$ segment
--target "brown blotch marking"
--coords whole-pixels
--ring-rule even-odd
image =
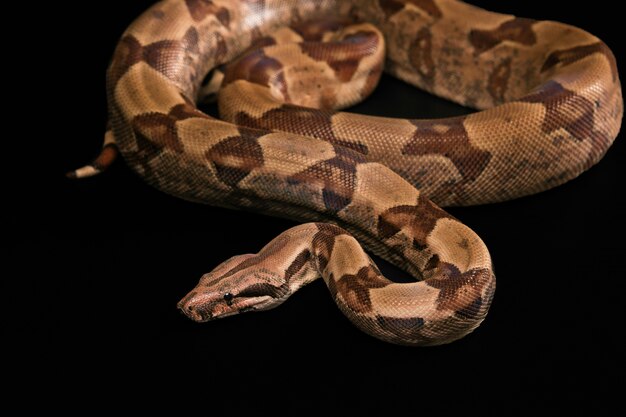
[[[553,51],[548,57],[541,68],[541,72],[544,72],[556,66],[566,66],[582,59],[590,55],[598,53],[604,55],[608,61],[610,66],[614,82],[618,80],[618,73],[616,60],[612,52],[604,42],[598,42],[592,44],[573,47],[568,49]]]
[[[238,113],[235,117],[235,123],[241,125],[249,126],[255,128],[284,131],[325,140],[333,144],[339,145],[353,150],[367,156],[369,151],[368,146],[360,142],[338,139],[333,132],[332,125],[332,118],[334,112],[324,110],[320,110],[297,106],[289,104],[285,104],[279,108],[270,110],[265,113],[259,118],[254,118],[243,112]]]
[[[228,65],[223,82],[223,87],[237,80],[246,80],[252,83],[264,86],[273,87],[279,90],[286,101],[290,100],[282,64],[276,59],[266,56],[262,49],[257,49],[248,53],[232,64]]]
[[[252,44],[242,52],[240,56],[242,57],[255,50],[264,48],[265,47],[272,46],[277,44],[276,40],[271,36],[264,36],[260,34],[255,38],[253,38]]]
[[[472,146],[467,132],[463,124],[464,116],[439,120],[410,120],[417,128],[410,141],[402,148],[403,155],[440,155],[450,159],[462,175],[465,182],[474,181],[483,171],[491,159],[491,154]]]
[[[224,26],[228,28],[230,25],[230,15],[229,11],[225,8],[220,8],[215,14],[219,22]]]
[[[409,236],[413,238],[415,243],[421,247],[425,248],[427,244],[426,238],[434,228],[438,220],[442,218],[453,218],[450,215],[435,205],[421,194],[418,199],[418,205],[414,206],[406,205],[398,206],[388,209],[379,215],[377,229],[378,236],[384,240],[389,238],[395,235],[403,229],[408,229]]]
[[[178,153],[182,153],[184,149],[182,143],[178,137],[174,120],[167,115],[160,113],[149,113],[136,116],[132,122],[133,130],[151,142],[160,149],[167,148],[172,150]]]
[[[163,151],[163,146],[154,142],[152,139],[145,136],[139,131],[135,131],[135,139],[137,150],[128,151],[124,156],[125,158],[130,164],[135,164],[141,166],[147,178],[154,177],[154,171],[150,163],[150,161],[158,156]]]
[[[459,270],[455,265],[445,262],[439,262],[438,269],[433,277],[424,281],[427,285],[440,290],[437,300],[437,310],[451,310],[468,316],[473,314],[475,316],[482,305],[482,294],[486,285],[492,285],[492,274],[490,270],[485,268],[474,268],[462,273]]]
[[[319,270],[324,271],[329,261],[332,251],[334,247],[335,239],[335,235],[327,233],[321,231],[314,236],[313,241],[315,245],[318,262]]]
[[[409,48],[409,59],[412,66],[416,69],[423,79],[429,82],[433,82],[435,74],[435,65],[432,56],[432,35],[429,28],[425,27],[419,31]]]
[[[413,248],[419,251],[423,251],[427,246],[421,242],[420,242],[415,239],[413,239],[412,244]]]
[[[219,180],[232,187],[236,187],[240,181],[244,179],[253,170],[263,165],[263,154],[261,146],[258,142],[258,138],[268,132],[249,128],[239,127],[241,136],[235,136],[224,139],[207,151],[207,159],[215,165],[216,169],[216,173]]]
[[[385,14],[388,21],[391,16],[395,14],[404,8],[405,2],[398,0],[380,0],[379,3],[381,8]]]
[[[559,129],[564,129],[568,132],[576,139],[580,141],[593,137],[594,117],[595,108],[594,103],[582,96],[578,95],[573,91],[567,89],[554,80],[550,80],[541,86],[534,92],[519,100],[523,102],[536,103],[540,103],[544,105],[546,109],[546,114],[542,123],[542,130],[546,133],[551,133]],[[574,113],[572,109],[579,110]]]
[[[338,226],[328,223],[317,223],[315,224],[319,232],[319,233],[330,236],[337,236],[347,234],[347,232]]]
[[[330,17],[323,20],[316,20],[297,23],[290,27],[302,37],[304,41],[322,41],[324,34],[331,32],[336,32],[343,27],[351,23],[350,19],[345,19]]]
[[[388,332],[389,332],[403,340],[412,339],[416,336],[416,332],[420,331],[424,324],[424,319],[419,317],[405,318],[398,318],[381,316],[377,315],[376,320],[379,327]]]
[[[360,142],[351,142],[344,140],[340,140],[338,139],[334,141],[330,140],[330,142],[341,146],[355,151],[363,155],[367,155],[369,151],[368,146]]]
[[[361,60],[366,56],[372,55],[379,46],[379,40],[376,33],[364,31],[360,31],[355,33],[347,35],[341,40],[331,43],[305,42],[300,44],[302,51],[315,60],[325,62],[331,67],[340,81],[345,82],[351,80],[358,67]]]
[[[511,75],[511,59],[505,59],[495,67],[489,78],[487,88],[495,103],[502,103],[507,89],[509,79]]]
[[[182,39],[182,45],[184,49],[195,54],[199,52],[199,36],[198,32],[195,27],[190,27],[185,34]]]
[[[513,18],[513,19],[503,23],[498,28],[491,30],[472,30],[469,35],[469,40],[475,50],[476,54],[480,54],[496,46],[505,41],[509,41],[528,46],[535,44],[537,39],[532,27],[536,22],[535,20],[523,18]]]
[[[307,136],[314,137],[330,141],[337,140],[332,130],[332,125],[331,118],[333,113],[289,104],[285,104],[279,108],[270,110],[265,113],[259,118],[254,118],[245,113],[238,113],[235,120],[236,123],[258,128],[273,129],[301,134]]]
[[[256,297],[269,296],[275,299],[284,297],[289,291],[288,283],[284,283],[278,287],[268,283],[255,283],[251,285],[240,290],[237,296],[240,297]]]
[[[115,50],[111,64],[108,71],[109,82],[113,85],[135,64],[143,60],[143,50],[142,46],[136,38],[131,35],[126,35],[119,42]]]
[[[439,265],[440,259],[438,255],[434,253],[424,267],[425,272],[426,271],[431,270],[435,268]]]
[[[168,114],[158,113],[148,113],[136,116],[132,122],[133,129],[137,135],[150,142],[159,149],[167,148],[179,153],[184,151],[183,145],[178,136],[176,122],[191,118],[210,118],[198,110],[193,106],[187,103],[182,103],[172,107]]]
[[[252,137],[256,139],[258,139],[265,135],[269,133],[273,133],[269,130],[265,129],[260,129],[252,128],[245,126],[237,126],[237,128],[241,135]]]
[[[335,74],[339,80],[343,82],[347,82],[351,80],[357,69],[359,65],[360,59],[351,59],[349,60],[329,61],[328,63],[330,67],[334,70]]]
[[[217,64],[221,64],[228,53],[228,48],[225,40],[222,34],[218,32],[214,32],[213,35],[216,39],[216,45],[214,51],[213,58]]]
[[[156,42],[142,47],[136,39],[130,35],[123,38],[117,47],[109,73],[116,81],[133,65],[142,60],[156,70],[172,80],[176,80],[179,76],[179,63],[184,56],[197,54],[199,51],[199,36],[196,28],[189,28],[181,40],[165,40]]]
[[[366,162],[365,157],[361,154],[345,147],[334,145],[335,157],[317,163],[310,167],[290,177],[293,180],[300,181],[312,184],[318,184],[322,189],[322,196],[325,207],[329,212],[334,214],[346,207],[351,202],[353,193],[356,186],[356,166],[360,163]]]
[[[179,63],[182,55],[186,52],[182,42],[171,40],[165,40],[153,43],[144,47],[143,54],[144,61],[153,68],[164,75],[168,78],[174,80],[179,76]]]
[[[318,231],[312,238],[312,242],[315,254],[317,258],[319,271],[324,271],[327,265],[334,247],[335,241],[335,237],[346,233],[346,231],[334,225],[326,223],[315,223]]]
[[[195,22],[199,22],[205,19],[209,15],[215,15],[222,25],[228,27],[230,23],[230,15],[227,9],[216,6],[211,0],[185,0],[189,12]]]
[[[170,111],[168,115],[176,121],[184,120],[190,118],[202,118],[209,119],[211,118],[199,110],[193,105],[187,103],[175,105]]]
[[[418,8],[424,11],[432,17],[437,18],[442,17],[442,13],[433,0],[379,0],[379,3],[387,18],[387,19],[398,12],[404,8],[406,4],[412,4]]]
[[[383,72],[384,68],[384,64],[385,63],[381,62],[371,69],[368,75],[362,91],[362,96],[365,97],[372,93],[375,89],[378,84]]]
[[[338,191],[330,187],[324,186],[322,193],[322,198],[325,206],[328,211],[332,213],[336,213],[344,208],[349,205],[352,198],[352,196],[350,192],[343,193],[344,190]]]
[[[292,277],[297,273],[308,263],[311,258],[311,254],[309,250],[305,249],[298,254],[294,260],[289,266],[285,272],[285,279],[288,283]]]
[[[472,302],[468,305],[455,312],[455,315],[459,316],[466,319],[473,320],[479,318],[482,314],[481,308],[483,305],[483,301],[482,297],[478,297]]]
[[[372,305],[369,293],[370,288],[381,288],[387,286],[390,282],[378,274],[374,269],[369,266],[363,266],[355,275],[347,274],[343,276],[334,283],[337,291],[342,297],[346,305],[355,312],[360,313],[366,313],[372,311]]]
[[[249,32],[250,34],[251,40],[252,42],[265,36],[263,32],[261,31],[259,27],[252,27]]]

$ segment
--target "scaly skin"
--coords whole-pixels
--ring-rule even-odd
[[[258,254],[232,258],[207,276],[179,305],[193,319],[200,320],[278,305],[296,289],[321,275],[340,308],[361,330],[389,342],[413,345],[435,345],[458,339],[478,326],[487,313],[496,284],[488,250],[476,234],[430,202],[429,198],[441,205],[463,205],[500,201],[545,190],[574,178],[601,158],[618,133],[624,108],[614,56],[603,42],[580,29],[554,22],[534,21],[485,11],[454,0],[213,0],[165,0],[154,5],[128,28],[117,47],[107,77],[111,134],[127,164],[150,184],[172,195],[208,204],[245,209],[305,221],[329,221],[341,225],[306,224],[286,232]],[[297,108],[287,99],[305,77],[283,70],[283,79],[264,84],[259,72],[226,82],[222,107],[229,122],[214,119],[195,109],[201,82],[210,69],[231,61],[254,42],[285,26],[297,27],[304,18],[320,21],[325,17],[371,22],[386,37],[386,71],[429,92],[483,110],[467,116],[438,120],[395,120]],[[351,94],[364,95],[381,69],[369,55],[338,44],[336,52],[305,43],[290,47],[305,54],[292,57],[346,83],[364,75]],[[414,274],[421,282],[396,285],[383,277],[348,232],[377,254]],[[279,70],[292,64],[263,48],[261,69]],[[338,101],[327,90],[322,104],[331,107]],[[356,35],[354,49],[375,38]]]

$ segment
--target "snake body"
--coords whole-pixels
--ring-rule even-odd
[[[555,22],[531,20],[493,13],[453,0],[164,0],[151,7],[128,28],[117,46],[107,76],[110,123],[103,154],[94,164],[75,173],[78,177],[102,170],[117,147],[128,165],[154,187],[183,199],[310,222],[284,232],[257,254],[232,257],[207,275],[178,305],[192,320],[201,321],[277,306],[301,286],[322,277],[339,308],[358,328],[382,340],[406,345],[434,345],[454,341],[476,328],[487,314],[496,286],[490,255],[483,241],[470,229],[435,205],[464,205],[496,202],[545,190],[572,179],[600,160],[618,133],[624,109],[615,59],[606,44],[581,29]],[[483,111],[465,116],[436,120],[387,119],[337,112],[372,91],[383,68],[387,72],[428,92]],[[221,121],[196,109],[204,78],[211,70],[240,57],[226,71],[220,96]],[[417,277],[416,283],[393,283],[383,276],[358,243]],[[288,31],[293,39],[284,45],[274,45]]]

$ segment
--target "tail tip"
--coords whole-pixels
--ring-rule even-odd
[[[93,165],[86,165],[86,166],[69,172],[65,174],[67,178],[72,179],[79,179],[91,177],[100,174],[103,170],[98,168]]]

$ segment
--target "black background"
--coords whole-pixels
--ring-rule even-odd
[[[20,340],[35,340],[33,354],[53,366],[45,373],[50,377],[69,374],[78,385],[114,378],[101,393],[112,402],[133,387],[154,387],[145,404],[158,405],[170,400],[169,386],[176,385],[187,390],[189,397],[180,407],[195,403],[206,408],[206,412],[299,413],[306,409],[322,415],[401,413],[416,415],[430,409],[443,414],[450,409],[509,415],[537,411],[544,415],[567,409],[580,411],[589,406],[597,416],[606,413],[617,400],[610,391],[623,381],[623,296],[617,289],[624,277],[623,203],[617,200],[624,187],[623,138],[619,138],[602,161],[578,179],[550,191],[506,203],[448,210],[476,231],[491,250],[499,281],[492,309],[482,327],[464,339],[442,347],[417,349],[384,344],[362,333],[348,322],[335,306],[321,280],[303,289],[276,310],[197,325],[178,313],[175,303],[193,287],[201,275],[226,258],[240,253],[255,252],[293,222],[183,202],[148,187],[120,162],[104,176],[82,181],[65,181],[63,173],[91,159],[100,146],[106,115],[104,72],[121,31],[152,1],[106,1],[106,7],[84,4],[77,19],[73,3],[55,5],[54,17],[42,25],[50,82],[45,84],[43,99],[29,110],[45,117],[24,126],[37,141],[27,151],[36,158],[7,179],[11,182],[25,170],[44,174],[18,183],[18,211],[7,218],[8,227],[16,227],[7,256],[20,270],[4,280],[5,308],[2,327]],[[626,68],[620,48],[619,28],[608,2],[560,3],[568,7],[545,9],[545,0],[508,3],[474,0],[471,4],[531,18],[560,20],[583,28],[604,39],[617,55],[619,68]],[[400,117],[444,117],[468,111],[432,97],[386,76],[372,97],[352,111]],[[75,34],[94,41],[92,47],[79,46]],[[43,81],[30,91],[40,93]]]

